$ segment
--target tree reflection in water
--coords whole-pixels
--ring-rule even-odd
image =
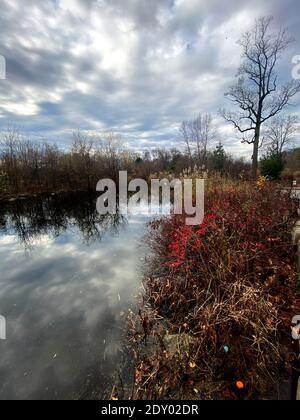
[[[62,193],[62,194],[38,196],[0,205],[0,228],[4,233],[8,233],[12,232],[17,235],[23,246],[28,249],[32,246],[34,241],[44,235],[58,237],[64,232],[73,227],[77,230],[82,241],[88,245],[96,241],[100,241],[106,232],[118,233],[119,229],[127,224],[127,218],[119,213],[112,215],[99,215],[96,209],[96,202],[97,196],[89,193]]]

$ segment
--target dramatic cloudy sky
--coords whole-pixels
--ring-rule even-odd
[[[7,60],[7,80],[0,80],[0,129],[5,128],[8,123],[16,125],[33,138],[46,138],[65,144],[70,140],[74,129],[104,132],[111,131],[121,133],[128,144],[138,149],[158,146],[168,146],[178,141],[178,126],[182,120],[193,117],[200,112],[210,112],[216,116],[215,123],[219,129],[219,136],[234,154],[244,154],[248,152],[231,130],[217,115],[218,109],[224,105],[224,93],[232,82],[240,61],[240,49],[235,42],[244,31],[251,27],[255,19],[262,15],[273,15],[275,27],[286,26],[296,40],[284,56],[280,70],[280,80],[291,79],[292,57],[300,54],[300,4],[298,0],[130,0],[1,0],[0,21],[0,53]],[[291,110],[296,113],[300,107],[296,107]]]

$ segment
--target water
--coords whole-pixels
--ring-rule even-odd
[[[135,301],[140,281],[140,266],[145,254],[141,241],[148,216],[130,216],[128,220],[118,215],[101,217],[96,213],[95,199],[85,195],[70,194],[19,201],[5,205],[0,204],[0,314],[7,319],[7,340],[0,341],[0,399],[57,399],[84,398],[102,399],[110,392],[117,366],[122,363],[120,351],[125,323],[124,315]]]

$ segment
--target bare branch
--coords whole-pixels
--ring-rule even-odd
[[[278,155],[282,155],[283,151],[287,149],[288,147],[293,145],[296,135],[299,131],[299,118],[294,115],[290,115],[282,117],[278,117],[271,122],[268,126],[265,131],[265,135],[267,139],[265,143],[266,149],[270,152]]]
[[[293,40],[289,37],[284,29],[280,29],[276,34],[271,31],[272,17],[262,17],[256,21],[255,26],[251,32],[246,32],[239,42],[239,44],[242,48],[242,54],[243,62],[240,67],[238,73],[238,79],[236,84],[230,88],[229,92],[225,95],[229,101],[239,107],[239,113],[221,111],[225,120],[233,125],[243,136],[242,143],[253,144],[254,149],[253,156],[253,169],[254,175],[257,171],[258,163],[258,153],[263,141],[261,137],[261,133],[264,123],[277,115],[289,105],[291,100],[300,90],[300,82],[291,81],[278,88],[277,84],[278,76],[276,72],[276,66],[283,52]],[[254,131],[254,136],[250,140],[244,135]]]

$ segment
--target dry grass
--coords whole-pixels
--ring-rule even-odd
[[[275,186],[263,191],[250,183],[237,184],[227,181],[218,187],[212,182],[207,199],[208,211],[215,213],[215,217],[208,221],[199,246],[195,248],[195,230],[188,232],[183,228],[182,219],[176,217],[155,222],[151,225],[148,240],[153,252],[152,258],[144,284],[144,290],[138,314],[129,316],[129,340],[136,362],[135,386],[131,398],[136,399],[250,399],[273,398],[278,385],[287,373],[296,355],[290,347],[290,320],[299,308],[299,297],[296,292],[297,275],[290,238],[290,230],[294,219],[296,208],[287,196],[277,195]]]

